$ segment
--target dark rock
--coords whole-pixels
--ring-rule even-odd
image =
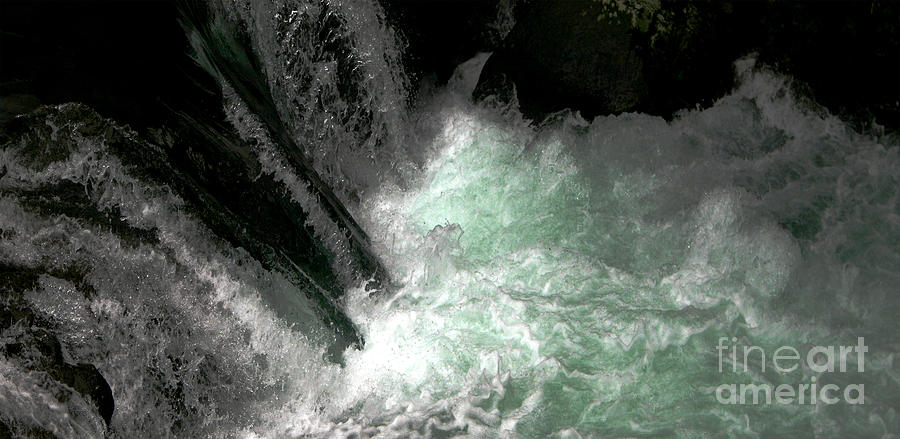
[[[512,27],[517,0],[383,0],[382,3],[391,22],[405,43],[406,51],[406,68],[416,88],[423,79],[431,77],[438,83],[445,83],[459,64],[473,57],[476,53],[497,50]]]
[[[772,2],[762,12],[758,12],[760,25],[755,32],[752,48],[760,53],[760,61],[792,75],[809,86],[809,95],[832,112],[865,128],[874,121],[894,131],[900,129],[900,36],[900,3],[879,1],[844,2]],[[751,5],[735,1],[735,14],[742,13]]]
[[[645,62],[644,75],[650,88],[650,98],[637,109],[667,116],[681,108],[709,105],[733,87],[733,60],[751,53],[757,53],[759,62],[795,78],[797,92],[811,98],[834,113],[864,129],[875,119],[878,123],[897,129],[900,124],[900,46],[897,29],[900,4],[888,2],[707,2],[691,2],[663,1],[658,17],[645,32],[637,30],[639,54]]]
[[[20,94],[14,94],[12,95],[0,97],[0,125],[20,114],[24,114],[37,108],[40,104],[40,100],[36,97],[32,95]]]
[[[0,332],[3,342],[0,346],[0,352],[7,360],[11,360],[32,371],[45,373],[52,379],[67,386],[93,402],[104,421],[109,424],[115,408],[115,404],[111,388],[100,372],[91,364],[70,364],[64,360],[61,344],[50,328],[51,325],[36,314],[22,297],[22,291],[34,288],[42,270],[30,267],[12,266],[0,263],[0,291],[6,299],[0,304]],[[57,396],[62,400],[66,400],[70,397],[64,393]],[[9,331],[15,324],[20,330]]]
[[[337,302],[346,286],[336,277],[331,261],[336,258],[317,237],[304,210],[289,197],[283,184],[263,172],[251,148],[225,119],[220,85],[189,56],[190,45],[179,21],[180,13],[174,1],[148,2],[2,3],[0,42],[4,57],[0,70],[0,96],[7,96],[9,111],[18,114],[33,110],[36,102],[52,105],[76,101],[90,106],[68,106],[61,110],[41,109],[35,117],[0,120],[0,143],[17,136],[32,136],[37,144],[48,134],[40,131],[42,116],[77,121],[80,135],[102,139],[137,178],[170,186],[215,234],[236,247],[244,247],[266,267],[293,275],[298,283],[308,284],[307,275],[317,285],[314,299],[323,307],[325,316],[351,345],[362,342]],[[385,271],[369,249],[365,234],[285,132],[250,51],[236,38],[236,49],[246,50],[244,63],[229,58],[239,52],[222,53],[219,66],[234,74],[241,96],[262,120],[286,153],[298,176],[305,179],[326,212],[348,239],[360,279],[374,278],[384,284]],[[105,224],[132,243],[153,241],[153,231],[135,230],[118,221],[116,212],[77,208],[86,201],[78,198],[77,188],[42,187],[25,194],[32,208],[76,215],[92,224]],[[182,7],[202,12],[202,3],[184,1]],[[54,154],[36,154],[34,160],[54,160]]]
[[[641,75],[642,63],[635,52],[631,37],[631,24],[620,18],[598,19],[604,11],[598,2],[586,1],[559,1],[555,2],[535,2],[525,5],[502,49],[494,53],[482,72],[485,82],[496,81],[495,76],[504,75],[516,85],[519,103],[524,114],[529,117],[575,107],[588,115],[619,112],[632,108],[646,96],[646,88]],[[475,90],[476,98],[485,96],[487,91],[483,86]]]
[[[28,94],[47,105],[73,101],[85,102],[102,113],[134,126],[155,126],[168,111],[158,101],[167,96],[175,96],[193,86],[177,80],[186,64],[178,61],[183,54],[183,36],[175,18],[174,2],[33,2],[5,1],[0,6],[0,44],[4,59],[0,66],[0,96]]]
[[[629,111],[638,111],[670,117],[679,109],[710,105],[734,86],[733,61],[755,52],[760,62],[795,78],[798,91],[863,129],[874,121],[895,131],[900,125],[900,48],[897,30],[900,5],[889,2],[731,2],[695,1],[629,2],[556,0],[528,2],[517,9],[515,26],[500,49],[488,60],[474,96],[482,98],[507,89],[506,81],[513,82],[524,113],[535,120],[566,107],[581,111],[584,116]]]
[[[102,418],[109,424],[115,407],[112,392],[107,382],[97,369],[91,364],[82,363],[75,365],[66,365],[67,367],[59,368],[59,376],[61,381],[80,393],[85,395],[89,395],[98,406],[98,410]]]

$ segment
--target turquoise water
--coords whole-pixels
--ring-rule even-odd
[[[709,109],[684,112],[672,122],[640,114],[600,117],[590,123],[568,113],[536,130],[509,116],[447,98],[431,116],[442,128],[429,146],[430,156],[420,176],[407,189],[387,188],[366,201],[361,210],[380,251],[402,285],[390,299],[351,301],[351,314],[361,326],[368,343],[362,352],[349,352],[344,377],[353,405],[346,412],[367,424],[390,414],[393,422],[378,431],[387,436],[446,432],[476,437],[888,437],[900,433],[898,371],[893,362],[896,352],[900,226],[897,199],[900,162],[897,148],[851,132],[840,120],[804,107],[793,98],[786,79],[753,68],[752,60],[743,60],[741,86]],[[812,385],[836,384],[839,398],[847,386],[864,389],[864,404],[858,404],[856,389],[838,403],[728,404],[717,402],[715,391],[720,384]],[[778,373],[771,360],[779,346],[793,346],[804,357],[812,346],[853,345],[863,336],[868,348],[861,373],[857,355],[847,355],[847,370],[820,373],[803,364],[791,373]],[[720,373],[718,343],[729,346],[759,346],[768,356],[765,372],[756,351],[734,371],[727,358]]]
[[[345,350],[342,365],[326,360],[335,337],[293,275],[266,268],[246,251],[214,235],[172,188],[145,179],[162,150],[131,131],[76,105],[46,107],[31,116],[31,129],[0,150],[0,262],[35,275],[21,299],[56,331],[66,363],[92,363],[109,383],[117,406],[108,427],[87,401],[28,365],[29,355],[0,357],[0,418],[68,437],[466,437],[893,438],[900,434],[897,352],[900,279],[900,153],[895,139],[858,134],[837,118],[792,94],[789,79],[755,67],[752,59],[737,61],[739,87],[707,109],[685,110],[672,121],[637,113],[586,119],[564,112],[538,127],[522,119],[515,106],[473,105],[468,98],[484,56],[464,65],[451,82],[408,114],[375,98],[367,101],[377,126],[366,133],[336,132],[330,122],[306,128],[326,130],[310,155],[329,181],[347,179],[337,192],[358,189],[359,201],[342,199],[372,239],[374,251],[391,272],[394,288],[370,298],[361,287],[348,291],[343,306],[366,340],[365,348]],[[307,210],[322,241],[341,239],[310,206],[317,203],[225,84],[227,113],[284,194]],[[818,402],[731,403],[719,390],[742,384],[838,390],[817,393]],[[781,374],[773,357],[784,345],[804,356],[816,346],[854,347],[863,337],[867,352],[846,351],[843,370],[828,371],[803,361]],[[375,63],[369,80],[388,90],[386,102],[398,104],[390,69]],[[147,168],[122,163],[122,144],[138,148]],[[0,332],[6,344],[31,336],[18,322]],[[282,103],[281,114],[298,131],[303,119]],[[330,153],[329,142],[343,141],[348,153]],[[380,139],[353,149],[358,134]],[[331,61],[312,60],[300,67],[328,67]],[[337,107],[367,120],[341,100]],[[750,348],[748,360],[727,355]]]

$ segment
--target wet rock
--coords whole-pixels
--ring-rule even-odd
[[[37,108],[40,104],[40,100],[36,97],[32,95],[22,94],[14,94],[12,95],[0,97],[0,126],[17,115],[27,113]]]
[[[503,45],[488,61],[482,73],[483,81],[475,91],[476,99],[488,95],[500,84],[508,80],[515,84],[520,106],[525,116],[532,117],[568,108],[576,108],[590,115],[619,112],[633,108],[646,96],[646,86],[641,75],[642,63],[635,50],[632,40],[630,23],[618,18],[599,19],[602,9],[598,3],[587,1],[558,1],[552,2],[533,2],[523,6],[514,26]]]
[[[86,363],[72,364],[65,361],[61,344],[52,330],[50,324],[34,312],[22,297],[22,292],[36,287],[38,278],[44,271],[33,267],[11,266],[0,263],[0,293],[5,297],[0,306],[0,354],[7,360],[19,365],[29,371],[44,373],[51,379],[66,386],[60,389],[69,389],[82,395],[94,403],[100,415],[108,425],[115,409],[114,398],[110,387],[105,379],[95,366]],[[56,397],[63,402],[72,397],[63,390]]]
[[[734,86],[733,61],[754,52],[761,63],[795,78],[797,91],[864,129],[873,126],[873,121],[895,131],[900,125],[900,40],[896,31],[900,6],[889,2],[691,2],[669,1],[556,0],[523,3],[516,11],[515,27],[486,65],[475,93],[476,99],[498,94],[509,96],[509,83],[515,84],[516,95],[526,116],[539,120],[549,113],[566,108],[578,109],[585,117],[633,110],[670,117],[679,109],[709,106]]]
[[[185,10],[203,11],[203,2],[181,2],[182,12],[174,1],[156,2],[80,2],[61,4],[34,4],[4,3],[0,19],[0,44],[4,49],[4,61],[0,73],[0,96],[17,96],[13,110],[18,114],[34,110],[37,101],[50,106],[76,101],[87,105],[65,108],[65,116],[78,121],[81,134],[105,138],[115,154],[134,167],[135,176],[167,184],[194,208],[214,233],[238,247],[244,247],[267,267],[293,273],[295,265],[302,268],[331,297],[323,298],[331,309],[345,287],[336,276],[330,261],[334,258],[306,222],[309,213],[291,201],[282,184],[269,175],[263,175],[251,148],[225,119],[221,86],[190,57],[191,48],[179,19]],[[243,97],[249,101],[290,155],[290,161],[349,241],[358,266],[358,279],[383,278],[386,272],[368,249],[367,238],[331,189],[314,170],[282,127],[265,86],[261,87],[259,66],[248,59],[246,64],[227,64],[246,85]],[[0,142],[23,130],[40,128],[32,117],[21,120],[0,118]],[[152,153],[119,130],[113,129],[108,117],[154,146]],[[36,154],[36,160],[54,160],[53,154]],[[36,141],[50,133],[46,131],[34,134]],[[349,324],[336,309],[333,316]],[[53,200],[36,193],[35,199]]]
[[[450,0],[383,0],[382,4],[389,18],[405,43],[406,51],[406,67],[414,82],[414,90],[423,81],[431,79],[438,83],[447,82],[456,67],[479,52],[488,52],[498,49],[513,26],[516,7],[522,1],[512,0],[470,0],[466,1]]]

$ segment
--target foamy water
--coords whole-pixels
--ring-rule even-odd
[[[302,103],[280,103],[279,111],[296,138],[315,133],[321,143],[304,143],[318,168],[340,191],[396,285],[378,296],[351,287],[342,305],[367,341],[362,349],[348,348],[340,366],[325,359],[334,336],[294,277],[266,268],[246,252],[216,237],[169,187],[143,178],[140,170],[124,165],[103,135],[85,134],[70,105],[45,110],[38,116],[43,150],[25,141],[6,146],[0,157],[0,262],[41,272],[36,289],[23,293],[26,301],[57,328],[67,361],[94,364],[111,386],[117,407],[108,430],[84,398],[61,400],[53,382],[15,357],[0,359],[0,406],[4,417],[67,437],[682,437],[893,437],[900,434],[897,346],[900,275],[900,155],[896,144],[856,133],[840,120],[793,97],[789,79],[755,67],[753,59],[738,60],[739,87],[707,109],[683,111],[671,122],[649,115],[625,114],[588,120],[563,112],[538,128],[523,121],[516,109],[471,104],[468,99],[484,55],[463,66],[453,81],[413,115],[399,114],[403,78],[382,74],[396,65],[395,48],[384,27],[347,20],[350,41],[377,34],[371,45],[349,44],[365,72],[365,108],[341,113],[366,133],[339,133],[331,122],[300,128]],[[863,373],[820,373],[805,367],[783,375],[754,362],[747,371],[720,371],[716,347],[722,338],[774,351],[778,346],[851,345],[864,336],[869,349]],[[814,379],[821,384],[864,384],[866,404],[721,404],[714,392],[723,383],[807,384]],[[243,136],[259,140],[254,152],[292,199],[309,210],[314,201],[235,96],[229,96],[230,115]],[[116,215],[128,229],[117,230],[36,205],[30,190],[69,183],[84,191],[85,207]],[[324,15],[307,11],[278,18],[287,28],[274,36],[258,30],[257,51],[295,53],[305,20]],[[267,77],[283,95],[324,93],[339,110],[344,104],[326,71],[312,91],[289,91],[289,72],[269,62]],[[160,152],[129,130],[104,121],[153,155]],[[335,238],[328,219],[311,215],[321,239]],[[301,66],[328,70],[334,59],[311,59]],[[331,5],[347,17],[359,17],[350,3]],[[15,325],[0,335],[12,341],[26,330]],[[241,19],[275,17],[265,6]],[[330,248],[340,256],[341,241],[336,237]]]

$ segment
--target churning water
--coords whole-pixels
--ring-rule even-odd
[[[564,112],[537,128],[524,121],[514,107],[470,103],[468,96],[484,56],[464,64],[448,85],[409,115],[401,107],[406,80],[396,70],[395,40],[381,24],[360,24],[360,4],[335,2],[330,12],[257,5],[238,10],[261,28],[251,32],[289,135],[320,142],[300,142],[368,235],[394,286],[372,297],[360,286],[348,289],[342,305],[366,341],[363,349],[347,348],[341,365],[325,359],[331,334],[296,280],[217,238],[188,208],[173,188],[151,182],[110,143],[123,137],[146,148],[142,160],[155,157],[155,145],[72,104],[39,110],[32,134],[8,144],[0,155],[0,260],[9,265],[43,268],[24,299],[57,327],[68,360],[94,364],[110,384],[117,405],[109,429],[78,394],[63,401],[54,381],[25,367],[20,358],[0,358],[0,404],[5,418],[67,436],[412,437],[896,437],[900,432],[900,383],[895,360],[900,310],[900,149],[890,141],[856,133],[840,120],[792,95],[790,80],[754,66],[752,58],[736,62],[739,86],[708,109],[683,111],[672,121],[640,114],[599,117],[592,121]],[[733,372],[729,363],[721,372],[717,345],[724,336],[730,345],[758,346],[770,354],[780,346],[853,345],[863,336],[868,349],[863,372],[853,354],[848,372],[817,372],[806,365],[784,375],[757,362]],[[864,385],[864,403],[722,404],[715,396],[722,383],[799,384]],[[347,61],[360,70],[352,94],[335,86],[336,59],[290,58],[304,48],[291,33],[328,14],[337,14]],[[223,77],[232,122],[254,143],[265,173],[275,175],[295,201],[310,209],[311,200]],[[77,213],[39,205],[36,188],[53,187]],[[116,227],[89,221],[84,211],[115,212]],[[286,22],[273,37],[262,29],[269,19]],[[331,103],[319,113],[299,114],[314,101]],[[329,237],[327,220],[313,216],[321,235]],[[1,335],[11,340],[26,329],[13,326]],[[345,96],[363,97],[351,107]]]

